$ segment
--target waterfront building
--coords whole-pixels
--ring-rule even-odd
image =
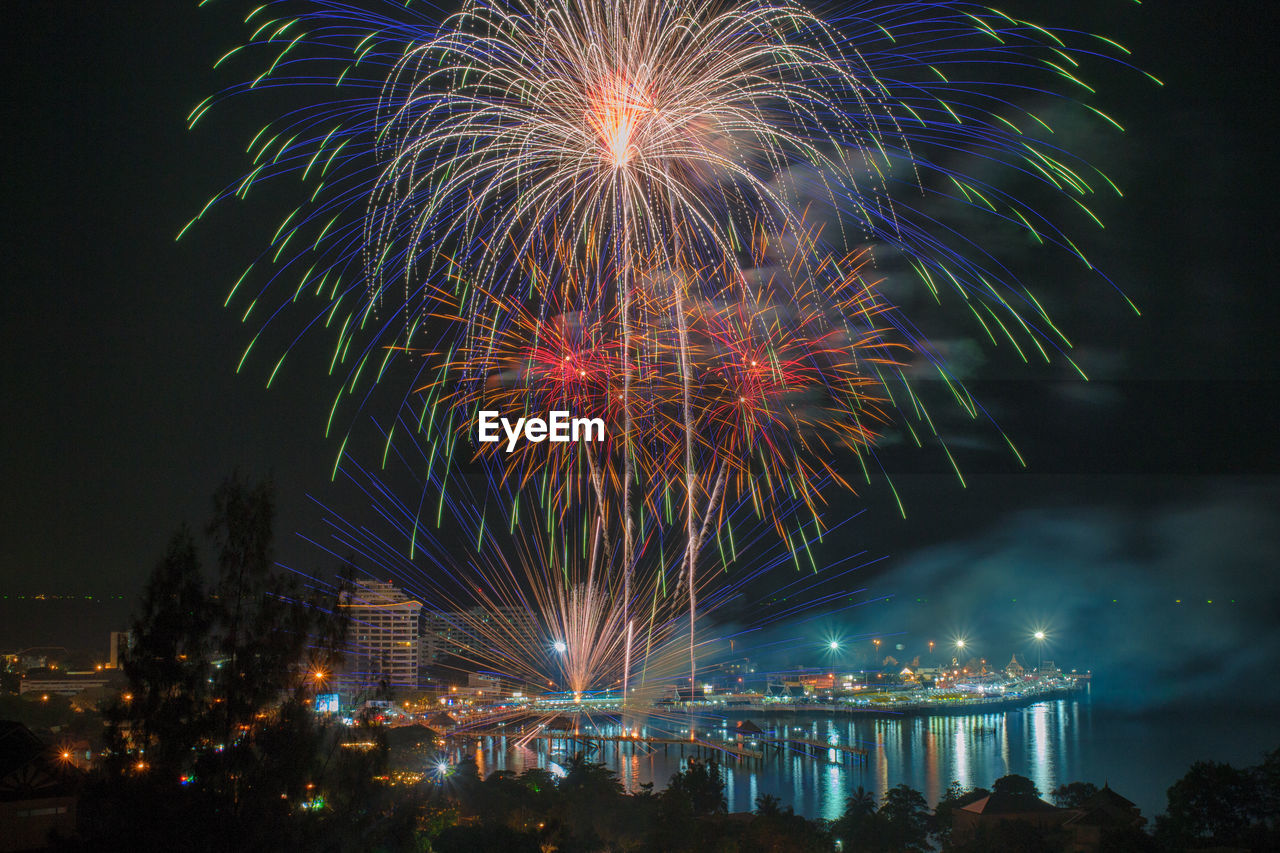
[[[1069,853],[1087,853],[1101,849],[1104,836],[1111,831],[1140,829],[1146,822],[1135,804],[1105,786],[1082,804],[1073,808],[1056,807],[1028,793],[999,792],[963,800],[954,808],[952,838],[955,843],[973,842],[991,838],[1000,824],[1015,822],[1029,824],[1044,830],[1059,830]]]
[[[418,618],[423,605],[389,582],[367,581],[355,584],[351,590],[342,593],[339,603],[349,618],[347,655],[339,679],[339,686],[350,695],[386,687],[396,689],[417,689],[420,635]]]
[[[1010,678],[1019,679],[1025,675],[1026,670],[1017,659],[1015,652],[1012,657],[1011,662],[1005,667],[1005,672]]]
[[[1077,813],[1062,824],[1069,834],[1070,844],[1068,849],[1074,853],[1081,853],[1100,849],[1104,838],[1108,833],[1120,830],[1139,830],[1147,823],[1136,804],[1115,792],[1105,783],[1103,788],[1075,809]]]
[[[422,615],[421,640],[422,660],[425,665],[450,656],[459,656],[483,666],[487,661],[486,650],[496,646],[508,649],[520,649],[534,657],[550,643],[533,613],[522,607],[503,606],[494,608],[477,607],[466,610],[438,611],[424,611]]]
[[[1027,823],[1042,829],[1056,828],[1079,813],[1075,810],[1059,808],[1030,794],[996,792],[954,808],[952,839],[958,843],[967,842],[991,833],[999,824],[1010,822]]]

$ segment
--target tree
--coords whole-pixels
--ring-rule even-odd
[[[779,798],[766,794],[757,798],[755,816],[740,839],[737,849],[773,853],[826,853],[832,849],[831,837],[821,823],[815,823],[795,814],[792,807],[781,807]]]
[[[1265,754],[1263,762],[1251,770],[1257,790],[1259,810],[1268,828],[1274,832],[1280,829],[1280,746]]]
[[[1193,764],[1187,773],[1167,790],[1167,814],[1157,817],[1157,836],[1170,844],[1197,844],[1210,843],[1221,846],[1234,844],[1243,838],[1259,809],[1258,789],[1254,775],[1250,771],[1237,769],[1228,764],[1209,761],[1200,761]]]
[[[565,776],[558,785],[566,794],[581,791],[599,795],[620,796],[624,791],[622,784],[616,773],[603,764],[587,761],[581,752],[574,754],[567,763]]]
[[[764,794],[756,798],[755,802],[756,808],[756,815],[762,817],[774,817],[781,814],[780,800],[776,796],[769,794]]]
[[[601,846],[600,840],[612,835],[624,789],[617,775],[605,765],[588,761],[580,752],[571,757],[566,766],[566,773],[557,786],[562,797],[562,809],[556,815],[577,841],[594,849]]]
[[[845,811],[845,816],[862,817],[870,816],[875,813],[877,807],[873,794],[860,785],[846,800]]]
[[[950,843],[954,811],[961,806],[986,796],[991,792],[981,788],[966,789],[957,781],[953,780],[948,787],[935,807],[930,823],[931,832],[945,850]]]
[[[685,770],[672,776],[668,787],[661,797],[677,806],[678,810],[697,815],[721,814],[727,812],[727,801],[725,797],[725,783],[718,763],[714,759],[706,762],[691,757]]]
[[[385,744],[366,752],[339,749],[348,732],[318,721],[309,706],[311,661],[324,661],[326,669],[337,659],[346,626],[333,602],[302,594],[298,583],[272,563],[274,491],[269,481],[251,485],[235,475],[218,487],[207,531],[216,556],[216,578],[209,584],[202,574],[196,543],[189,529],[181,527],[148,580],[133,628],[133,645],[123,661],[128,684],[119,701],[106,711],[109,758],[84,802],[94,849],[148,849],[170,845],[175,837],[192,839],[190,849],[311,848],[315,828],[323,823],[327,845],[343,837],[339,823],[363,836],[381,819],[367,805],[371,772],[386,757]],[[332,806],[324,817],[297,807],[319,794]]]
[[[1052,792],[1053,799],[1056,805],[1063,808],[1078,808],[1098,793],[1098,787],[1090,782],[1076,782],[1061,785]]]
[[[194,757],[190,747],[209,735],[209,630],[213,614],[190,529],[183,525],[173,537],[145,586],[139,614],[132,623],[132,644],[123,657],[122,668],[128,684],[118,703],[106,709],[108,747],[115,759],[136,764],[131,756],[142,756],[142,765],[150,764],[155,771],[176,778],[189,769]]]
[[[216,551],[218,572],[216,622],[216,649],[223,662],[215,678],[220,695],[226,741],[232,741],[237,726],[254,717],[262,707],[277,698],[293,678],[292,665],[303,660],[311,618],[306,608],[295,607],[296,584],[273,569],[273,525],[275,514],[274,486],[267,480],[252,486],[235,474],[223,482],[213,496],[214,512],[206,530]]]
[[[1025,797],[1039,798],[1041,794],[1034,782],[1027,777],[1016,774],[1010,774],[996,780],[992,787],[993,794],[1001,794]]]
[[[889,833],[886,818],[878,813],[874,794],[859,785],[846,800],[846,806],[843,815],[833,823],[831,828],[834,836],[842,841],[846,850],[877,851],[890,849]]]
[[[879,814],[888,828],[888,840],[895,850],[906,851],[930,850],[927,840],[929,812],[927,802],[922,794],[903,783],[892,788],[886,792]]]

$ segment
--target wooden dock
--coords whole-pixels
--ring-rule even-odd
[[[848,757],[865,763],[869,753],[867,749],[850,745],[834,744],[814,739],[786,736],[774,738],[761,738],[761,741],[773,745],[782,750],[789,750],[802,752],[816,758],[826,751],[834,750],[843,757]]]
[[[527,743],[535,740],[547,742],[549,748],[553,742],[562,742],[567,750],[579,749],[586,753],[596,752],[606,743],[618,744],[621,749],[629,745],[633,754],[640,751],[649,752],[660,749],[666,754],[672,747],[679,749],[681,756],[687,752],[694,755],[729,755],[741,761],[764,761],[771,748],[778,752],[798,752],[817,759],[829,751],[835,751],[841,759],[849,758],[863,763],[867,760],[868,750],[860,747],[830,743],[808,738],[766,736],[723,741],[698,738],[687,738],[600,734],[583,732],[535,731],[520,732],[507,729],[455,731],[445,736],[452,740],[504,739],[516,743]]]

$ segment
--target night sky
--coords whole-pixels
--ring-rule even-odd
[[[992,409],[1030,464],[1018,470],[991,431],[965,431],[961,457],[969,488],[961,488],[941,455],[885,449],[909,515],[904,521],[883,487],[834,498],[839,508],[867,511],[823,546],[831,557],[853,549],[888,557],[857,582],[895,602],[848,612],[860,632],[975,631],[1004,654],[1032,617],[1087,636],[1061,651],[1096,666],[1140,660],[1160,673],[1191,662],[1209,683],[1279,661],[1280,453],[1277,444],[1276,244],[1272,33],[1278,25],[1275,2],[1128,2],[1026,3],[1012,10],[1049,24],[1073,14],[1079,25],[1117,38],[1166,86],[1115,69],[1093,79],[1100,105],[1129,128],[1124,135],[1081,130],[1068,143],[1118,177],[1127,197],[1100,205],[1108,230],[1087,235],[1086,250],[1144,311],[1136,318],[1117,294],[1054,258],[1011,247],[1007,254],[1071,337],[1095,382],[1073,380],[1059,367],[1025,367],[1000,350],[969,358],[969,387]],[[274,475],[279,488],[281,562],[321,574],[332,569],[291,533],[315,531],[318,515],[308,494],[358,515],[362,508],[328,482],[336,446],[322,437],[330,392],[323,358],[292,358],[269,392],[263,387],[273,359],[251,360],[239,376],[235,365],[252,331],[221,305],[227,288],[275,229],[270,205],[231,204],[176,244],[173,237],[211,194],[245,170],[244,143],[265,117],[217,110],[191,133],[183,120],[192,106],[232,81],[209,66],[242,38],[243,4],[218,0],[202,11],[186,0],[13,0],[5,5],[4,304],[0,314],[5,400],[0,447],[0,593],[10,596],[0,616],[0,646],[38,642],[87,643],[125,614],[177,523],[203,524],[214,487],[231,470]],[[125,597],[73,625],[38,624],[12,597],[39,593]],[[965,354],[973,329],[940,324],[935,334]]]

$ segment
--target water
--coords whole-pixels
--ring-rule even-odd
[[[1047,799],[1054,788],[1071,780],[1106,784],[1138,804],[1149,821],[1165,809],[1165,791],[1195,760],[1210,759],[1244,765],[1259,763],[1263,752],[1280,744],[1267,719],[1246,714],[1232,720],[1228,712],[1200,710],[1141,716],[1110,710],[1088,688],[1070,696],[1017,709],[964,716],[836,719],[789,714],[768,716],[753,712],[701,717],[696,724],[700,737],[708,730],[730,733],[737,721],[747,715],[763,729],[827,743],[859,746],[868,750],[865,762],[828,749],[815,756],[770,749],[763,762],[723,758],[729,811],[751,811],[758,796],[770,793],[808,817],[838,818],[849,793],[859,785],[879,795],[903,782],[922,792],[932,805],[954,779],[967,787],[989,787],[994,780],[1011,772],[1030,777]],[[607,743],[590,758],[614,768],[630,791],[650,781],[660,790],[688,757],[678,746],[659,747],[646,754],[627,745]],[[522,749],[488,738],[473,753],[484,775],[502,768],[519,772],[532,766],[556,768],[573,746],[535,741]],[[679,737],[683,731],[679,723],[649,721],[646,735]]]

